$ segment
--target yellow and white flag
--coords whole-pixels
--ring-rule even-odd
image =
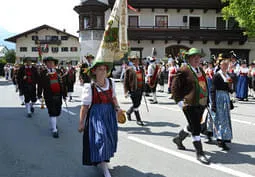
[[[127,0],[116,0],[113,8],[106,26],[104,33],[103,38],[99,47],[95,60],[103,60],[106,62],[112,62],[117,61],[123,58],[124,54],[128,52],[128,48],[127,29]]]

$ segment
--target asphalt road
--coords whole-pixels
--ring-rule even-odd
[[[159,104],[154,105],[150,104],[147,96],[149,111],[148,113],[143,100],[141,107],[141,116],[145,123],[143,127],[138,126],[135,121],[130,121],[119,126],[119,134],[118,149],[115,157],[111,159],[110,167],[110,171],[113,177],[226,177],[236,176],[243,177],[248,177],[255,176],[255,100],[251,99],[247,102],[241,102],[235,103],[235,108],[231,113],[234,141],[229,145],[231,149],[228,153],[223,151],[215,145],[203,144],[207,156],[209,156],[212,162],[209,166],[203,165],[197,162],[192,142],[190,137],[186,138],[184,144],[188,150],[184,151],[178,151],[172,142],[172,138],[176,135],[181,128],[187,124],[183,114],[166,93],[158,93],[158,98]],[[81,158],[82,150],[82,134],[77,132],[78,125],[80,102],[81,87],[76,84],[73,102],[68,102],[68,111],[63,104],[63,110],[61,116],[58,120],[58,125],[60,132],[60,139],[52,139],[49,128],[49,121],[47,109],[40,109],[39,103],[35,107],[35,112],[32,118],[27,118],[24,106],[21,107],[18,95],[15,91],[14,86],[9,82],[0,79],[0,177],[101,177],[102,175],[96,167],[90,167],[82,166]],[[116,85],[117,96],[122,108],[127,110],[131,102],[129,98],[124,98],[122,85],[119,81]],[[202,141],[206,141],[203,137]]]

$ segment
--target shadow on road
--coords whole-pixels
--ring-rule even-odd
[[[143,173],[135,169],[128,166],[115,166],[111,171],[110,169],[110,173],[111,173],[113,177],[118,177],[116,176],[121,177],[167,177],[165,176],[160,174],[148,173]]]
[[[206,152],[211,156],[211,160],[213,163],[230,164],[247,164],[254,165],[255,163],[255,159],[251,156],[244,153],[249,152],[254,152],[255,150],[255,145],[241,144],[236,143],[232,143],[228,145],[231,149],[227,153],[223,151],[220,149],[214,153],[210,152]]]
[[[128,134],[133,134],[148,135],[163,136],[168,136],[173,137],[177,135],[177,133],[167,131],[159,132],[152,132],[150,128],[144,126],[142,127],[119,127],[119,131],[124,131],[130,133]]]
[[[4,86],[13,85],[13,82],[11,81],[5,81],[1,80],[0,82],[0,86]]]

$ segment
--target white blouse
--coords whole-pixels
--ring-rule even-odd
[[[92,91],[91,84],[89,83],[85,83],[82,90],[81,101],[81,105],[91,105],[92,101]],[[105,79],[106,83],[106,86],[104,87],[99,87],[104,91],[105,91],[109,90],[110,86],[110,83],[108,79]],[[116,96],[115,87],[115,83],[111,78],[112,86],[112,97],[115,97]],[[102,91],[100,89],[96,87],[97,91],[100,92]]]

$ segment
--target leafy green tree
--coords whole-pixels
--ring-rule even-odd
[[[227,4],[222,10],[223,15],[225,19],[228,19],[230,17],[234,17],[237,22],[238,22],[240,27],[244,28],[245,32],[245,34],[249,36],[250,37],[255,37],[255,1],[253,0],[222,0],[222,2]]]
[[[4,59],[5,59],[7,63],[15,63],[16,58],[16,54],[14,50],[11,50],[7,51],[4,57]]]

